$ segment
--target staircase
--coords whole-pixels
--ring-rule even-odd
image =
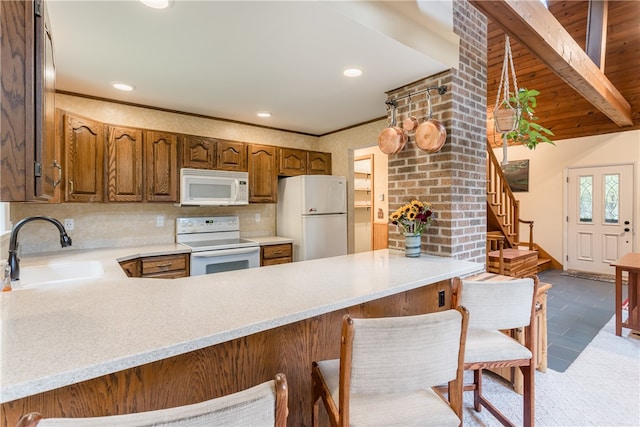
[[[519,202],[515,197],[504,175],[501,167],[491,148],[488,146],[487,171],[487,270],[496,273],[510,275],[530,275],[549,269],[562,269],[562,265],[534,242],[533,235],[534,221],[521,220]],[[521,241],[519,232],[520,224],[529,224],[529,230],[528,241]],[[530,251],[535,251],[535,268],[531,265],[533,255]]]

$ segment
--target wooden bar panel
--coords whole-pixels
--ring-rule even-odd
[[[343,315],[348,313],[356,317],[371,317],[420,314],[445,309],[451,306],[450,280],[445,281],[333,312],[202,349],[39,394],[3,404],[0,413],[1,427],[12,427],[23,413],[38,411],[46,417],[81,417],[131,413],[189,404],[232,393],[272,379],[276,372],[285,372],[289,387],[289,426],[309,426],[311,421],[311,361],[338,358],[340,345],[340,326]],[[445,290],[445,305],[438,308],[438,293]]]

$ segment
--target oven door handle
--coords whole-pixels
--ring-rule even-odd
[[[260,251],[259,246],[252,246],[254,247],[239,248],[225,249],[212,251],[194,252],[191,253],[191,256],[196,258],[203,257],[211,257],[231,255],[244,254],[254,253]]]

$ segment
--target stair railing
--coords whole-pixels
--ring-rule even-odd
[[[533,237],[533,233],[534,221],[530,221],[524,220],[519,219],[519,222],[524,224],[528,224],[529,226],[529,236],[528,247],[529,251],[534,249]]]
[[[488,204],[497,217],[503,232],[512,247],[520,241],[519,236],[519,202],[514,196],[503,172],[501,166],[491,148],[488,145],[487,150],[488,154],[487,161],[487,190]]]

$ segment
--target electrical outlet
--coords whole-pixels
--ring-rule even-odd
[[[164,225],[164,216],[160,215],[158,215],[156,219],[156,226],[159,227],[163,227]]]
[[[444,290],[440,290],[438,293],[438,307],[443,307],[445,304],[445,292]]]
[[[65,230],[70,231],[74,229],[74,220],[72,219],[64,219],[64,226]]]
[[[256,213],[255,216],[255,222],[258,223],[261,221],[261,217],[260,213]]]

